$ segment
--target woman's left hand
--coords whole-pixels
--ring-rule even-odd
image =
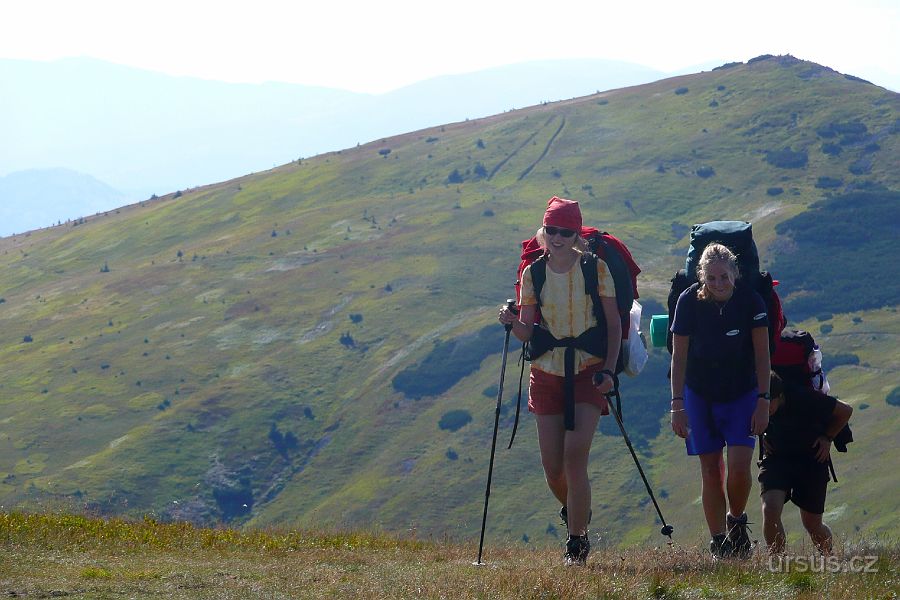
[[[751,435],[757,436],[762,434],[767,429],[769,418],[769,401],[759,399],[756,407],[751,418],[750,428],[751,430]]]
[[[812,447],[815,449],[817,462],[826,463],[830,458],[830,449],[832,443],[830,439],[824,436],[819,436],[813,444]]]
[[[613,390],[614,384],[613,378],[606,374],[602,373],[598,373],[594,375],[594,385],[596,389],[605,395],[610,393]],[[597,381],[600,375],[604,376],[602,380],[598,385]]]

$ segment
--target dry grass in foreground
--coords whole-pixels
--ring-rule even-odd
[[[759,554],[747,562],[713,562],[701,548],[652,548],[596,551],[585,568],[563,568],[559,549],[485,548],[485,566],[473,566],[476,545],[403,539],[373,533],[243,532],[227,529],[200,529],[184,523],[162,524],[149,519],[136,522],[54,514],[0,513],[0,597],[157,598],[548,598],[897,598],[900,587],[900,551],[896,544],[846,547],[829,563],[812,565],[797,561],[781,567]]]

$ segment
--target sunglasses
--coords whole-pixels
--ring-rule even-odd
[[[568,229],[551,226],[545,226],[544,229],[546,235],[551,236],[558,234],[564,238],[570,238],[574,236],[576,232],[572,230]]]

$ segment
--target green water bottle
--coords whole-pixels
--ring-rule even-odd
[[[650,330],[651,343],[653,347],[665,347],[669,325],[669,319],[667,314],[663,314],[659,315],[654,315],[651,317]]]

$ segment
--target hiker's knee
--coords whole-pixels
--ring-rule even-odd
[[[721,455],[715,456],[712,455],[701,458],[700,465],[701,474],[703,481],[712,484],[716,483],[721,484],[722,482],[723,468],[723,463]]]
[[[818,534],[822,533],[826,530],[830,531],[824,523],[822,514],[816,514],[801,510],[800,513],[802,523],[807,532],[814,534]]]
[[[563,484],[566,482],[566,475],[565,470],[562,464],[555,464],[549,465],[545,462],[543,466],[544,467],[545,477],[548,483],[551,487]]]
[[[762,513],[765,521],[779,521],[782,517],[784,502],[771,499],[763,498],[762,505]]]

